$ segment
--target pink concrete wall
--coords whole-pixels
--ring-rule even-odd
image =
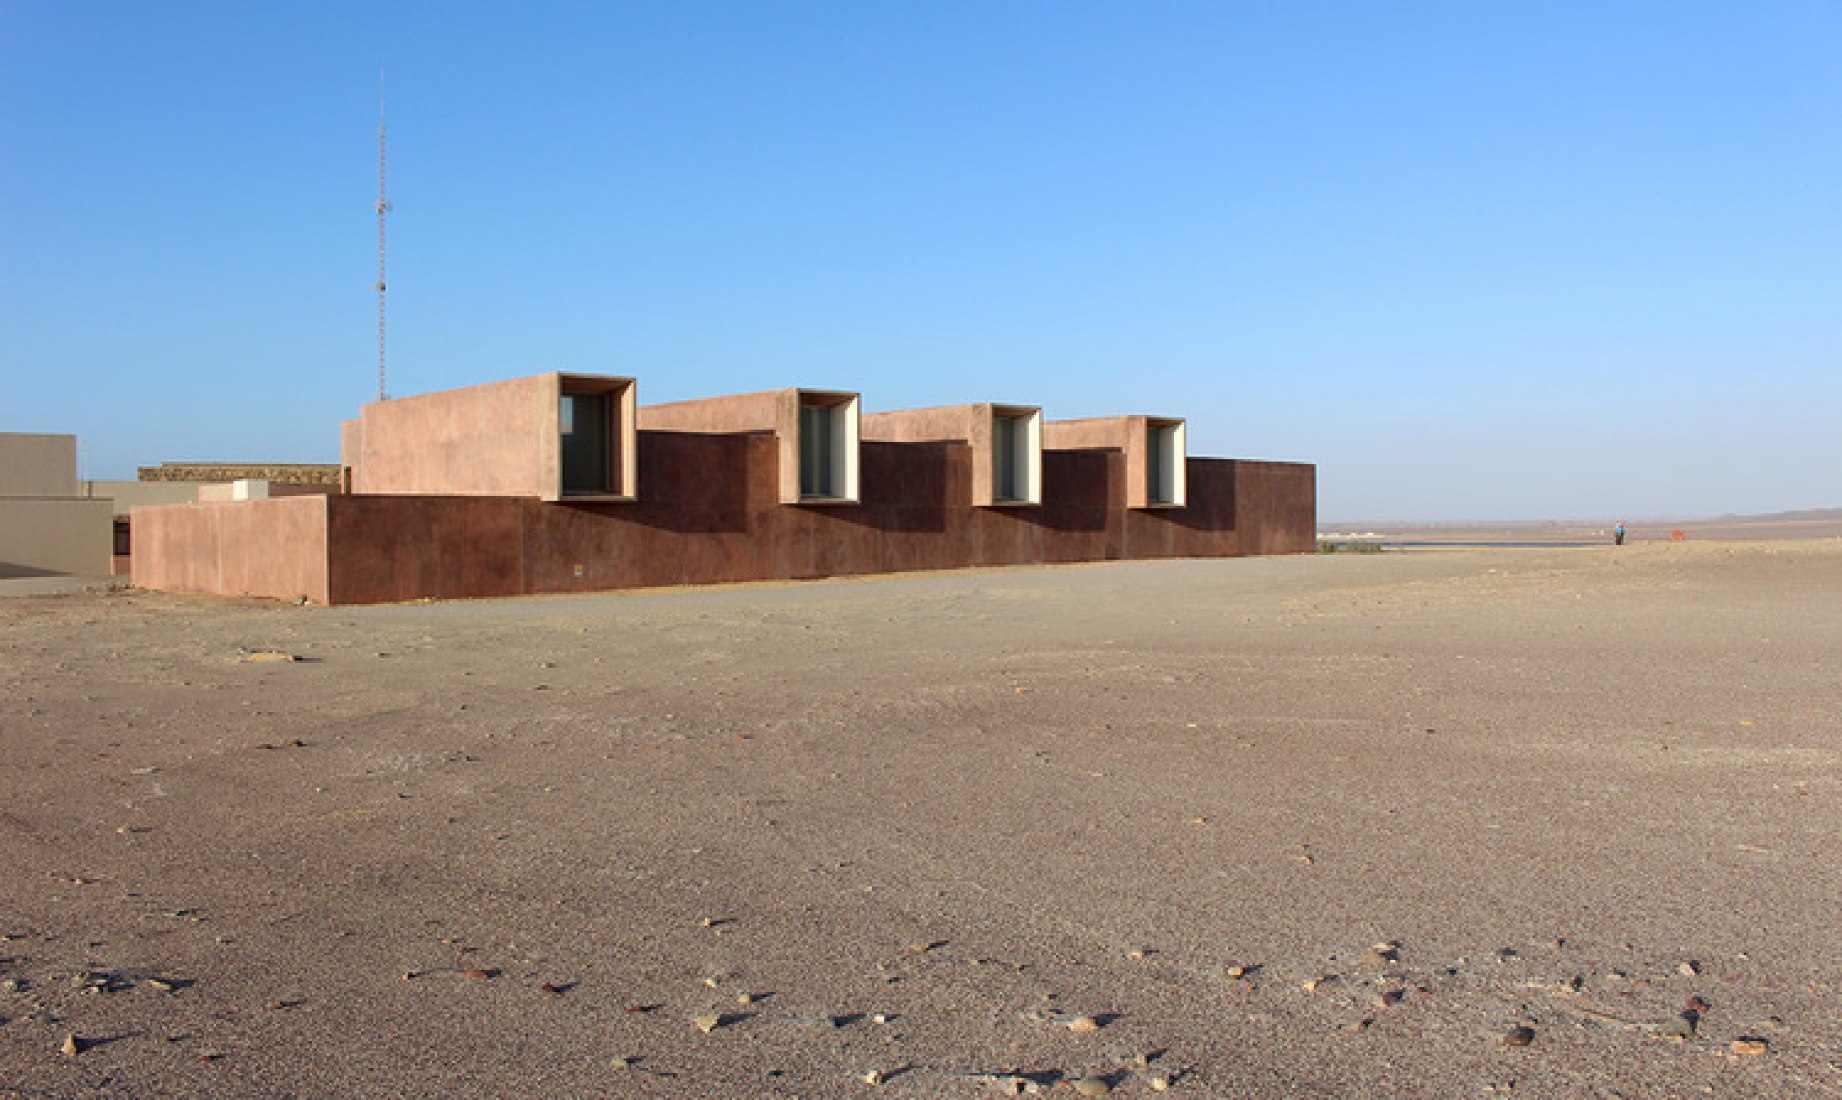
[[[131,512],[134,542],[132,575],[135,586],[172,592],[242,594],[290,599],[304,596],[320,602],[328,602],[328,553],[327,502],[341,497],[308,495],[247,501],[138,507]]]
[[[558,376],[546,374],[367,404],[357,425],[342,432],[343,455],[342,462],[353,469],[355,493],[554,496],[557,490]]]

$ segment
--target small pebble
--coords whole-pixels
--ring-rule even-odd
[[[1767,1054],[1769,1049],[1768,1041],[1763,1039],[1750,1037],[1743,1037],[1732,1041],[1730,1048],[1731,1052],[1738,1055],[1759,1056]]]
[[[1531,1027],[1519,1025],[1510,1029],[1500,1039],[1505,1046],[1516,1047],[1525,1047],[1531,1045],[1536,1037],[1536,1032]]]
[[[67,1057],[76,1057],[83,1049],[83,1045],[74,1033],[68,1033],[60,1049],[62,1054]]]
[[[1070,1083],[1076,1093],[1083,1096],[1095,1096],[1106,1095],[1112,1091],[1112,1085],[1102,1077],[1090,1076],[1075,1079]]]
[[[695,1027],[701,1032],[707,1034],[717,1029],[723,1025],[725,1019],[719,1014],[707,1014],[695,1018],[693,1022]]]
[[[882,1084],[884,1080],[884,1076],[882,1072],[877,1070],[870,1070],[862,1075],[861,1079],[866,1085],[875,1086]]]
[[[1101,1030],[1101,1025],[1097,1019],[1091,1016],[1082,1015],[1074,1017],[1065,1022],[1069,1030],[1078,1033],[1092,1033]]]
[[[1231,979],[1243,979],[1248,973],[1247,967],[1237,965],[1229,967],[1225,972],[1226,976]]]
[[[1148,1078],[1148,1085],[1154,1091],[1160,1092],[1167,1091],[1170,1087],[1171,1083],[1171,1079],[1168,1075],[1162,1074],[1157,1074]]]
[[[1372,1006],[1378,1008],[1388,1008],[1401,1002],[1404,996],[1401,990],[1384,990],[1372,999]]]
[[[742,992],[736,996],[736,1002],[741,1005],[749,1005],[753,1003],[755,999],[754,994],[747,992]]]
[[[1677,969],[1678,974],[1685,976],[1697,976],[1700,972],[1700,966],[1698,962],[1694,960],[1689,960],[1680,964]]]
[[[1680,1042],[1693,1038],[1695,1034],[1695,1024],[1685,1016],[1677,1016],[1663,1023],[1658,1030],[1659,1035],[1665,1038]]]
[[[635,1063],[636,1059],[631,1056],[618,1056],[611,1060],[610,1064],[612,1068],[621,1069],[631,1068]]]

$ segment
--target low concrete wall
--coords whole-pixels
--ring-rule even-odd
[[[201,483],[184,481],[152,482],[117,480],[91,480],[80,482],[78,495],[88,498],[112,500],[115,515],[126,518],[134,507],[187,503],[197,500]]]
[[[134,534],[132,577],[137,587],[184,593],[242,594],[290,599],[304,596],[323,603],[328,601],[327,501],[343,498],[317,494],[219,503],[201,503],[134,508],[131,517]]]
[[[323,536],[327,603],[372,603],[423,598],[465,598],[1036,563],[1303,552],[1314,549],[1315,469],[1307,465],[1191,459],[1189,508],[1149,512],[1124,509],[1125,457],[1115,450],[1045,453],[1043,506],[998,511],[970,506],[970,446],[954,443],[862,445],[864,504],[820,509],[790,508],[778,503],[777,442],[767,435],[708,435],[667,431],[640,433],[641,495],[635,504],[557,505],[520,498],[355,495],[326,497]],[[187,587],[184,591],[259,591],[246,581],[241,589]],[[161,588],[137,565],[136,584]],[[268,501],[216,507],[233,508],[293,502]]]
[[[113,557],[113,515],[110,501],[67,497],[0,497],[0,577],[51,575],[109,576]]]

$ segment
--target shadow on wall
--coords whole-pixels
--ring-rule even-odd
[[[827,517],[877,530],[906,534],[937,534],[947,531],[947,511],[954,506],[969,507],[969,499],[953,500],[948,486],[959,483],[952,471],[966,469],[970,461],[970,448],[965,444],[945,442],[917,443],[895,443],[864,441],[859,446],[861,505],[817,505]]]
[[[1096,533],[1107,531],[1110,521],[1109,501],[1115,488],[1110,484],[1114,465],[1121,461],[1118,452],[1107,450],[1044,450],[1042,457],[1042,484],[1043,504],[1037,507],[1009,509],[1020,520],[1051,531]]]
[[[52,570],[16,563],[0,561],[0,579],[32,578],[73,576],[74,574],[62,571]]]
[[[764,471],[777,454],[771,434],[714,434],[660,431],[639,431],[639,489],[637,502],[612,505],[579,505],[581,509],[616,517],[659,530],[685,534],[746,533],[750,528],[749,481],[766,477]]]

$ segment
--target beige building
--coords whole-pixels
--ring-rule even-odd
[[[60,575],[105,576],[111,572],[114,522],[112,502],[102,499],[87,499],[79,494],[75,435],[0,432],[0,578]]]

